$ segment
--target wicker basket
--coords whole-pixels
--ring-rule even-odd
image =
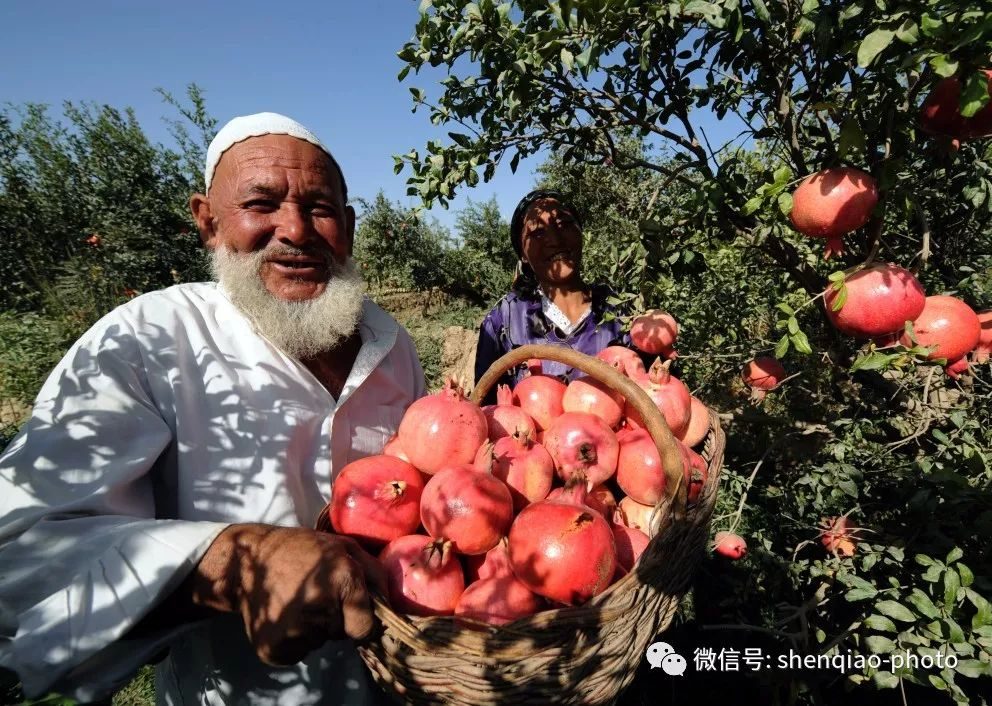
[[[666,493],[653,514],[651,541],[632,572],[582,606],[548,610],[500,627],[478,625],[473,630],[451,617],[416,618],[395,613],[380,596],[375,598],[375,610],[383,629],[358,649],[377,682],[398,701],[413,704],[453,704],[472,706],[491,704],[611,704],[630,683],[649,645],[668,627],[683,595],[687,591],[708,539],[708,527],[715,503],[723,458],[724,436],[715,413],[710,414],[711,427],[701,454],[708,464],[708,476],[695,505],[687,511],[680,456],[671,433],[652,401],[636,384],[597,359],[556,345],[521,346],[496,361],[474,390],[472,400],[478,404],[504,372],[532,357],[566,363],[620,391],[640,413],[659,450],[667,474]]]

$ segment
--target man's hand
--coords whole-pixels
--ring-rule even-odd
[[[329,639],[365,639],[375,626],[368,586],[383,592],[385,584],[381,565],[349,538],[301,528],[286,528],[251,524],[231,526],[219,535],[191,576],[193,604],[241,614],[249,637],[261,661],[274,665],[286,665],[298,662]]]

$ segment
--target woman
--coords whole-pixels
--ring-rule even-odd
[[[618,313],[606,300],[614,293],[606,285],[587,285],[582,276],[582,225],[578,212],[559,192],[537,189],[525,196],[517,206],[510,223],[511,243],[520,261],[518,273],[509,293],[490,311],[481,325],[476,355],[475,376],[477,382],[495,360],[510,350],[524,344],[543,343],[563,345],[593,356],[608,345],[629,345],[629,337],[621,331],[621,322],[616,318],[605,319],[607,313]],[[542,372],[570,380],[582,373],[558,362],[543,361]],[[513,385],[527,373],[521,365],[499,382]],[[495,399],[493,392],[486,399]]]

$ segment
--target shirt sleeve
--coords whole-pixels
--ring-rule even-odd
[[[475,385],[497,359],[507,352],[501,342],[498,330],[502,325],[498,320],[498,309],[493,309],[486,317],[480,327],[475,360]],[[482,404],[496,404],[496,385],[494,385],[485,398]],[[510,380],[509,376],[504,375],[498,384],[509,384]]]
[[[123,318],[112,312],[78,341],[51,373],[37,398],[31,417],[0,458],[0,650],[0,665],[18,673],[26,696],[37,697],[57,683],[60,690],[86,700],[104,696],[162,647],[163,635],[147,640],[128,638],[128,650],[122,650],[118,642],[185,578],[226,524],[157,519],[152,471],[163,451],[172,443],[172,433],[151,398],[135,336]],[[115,651],[114,670],[86,667],[101,664],[100,655]]]

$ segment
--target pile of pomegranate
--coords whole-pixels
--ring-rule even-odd
[[[619,394],[594,379],[582,376],[567,384],[541,372],[541,361],[528,361],[529,374],[513,388],[498,386],[496,404],[479,409],[452,380],[436,393],[415,401],[405,413],[397,432],[380,454],[349,463],[336,478],[327,510],[334,532],[352,537],[377,554],[386,572],[390,603],[396,611],[415,616],[456,615],[467,623],[504,624],[550,607],[582,605],[632,570],[657,527],[654,509],[665,493],[666,478],[658,452],[639,415]],[[610,346],[597,356],[645,390],[678,440],[689,505],[696,503],[709,469],[697,450],[710,429],[709,411],[669,370],[671,361],[658,358],[647,370],[636,351]],[[650,311],[631,334],[635,345],[666,358],[673,357],[677,325],[669,315]]]

